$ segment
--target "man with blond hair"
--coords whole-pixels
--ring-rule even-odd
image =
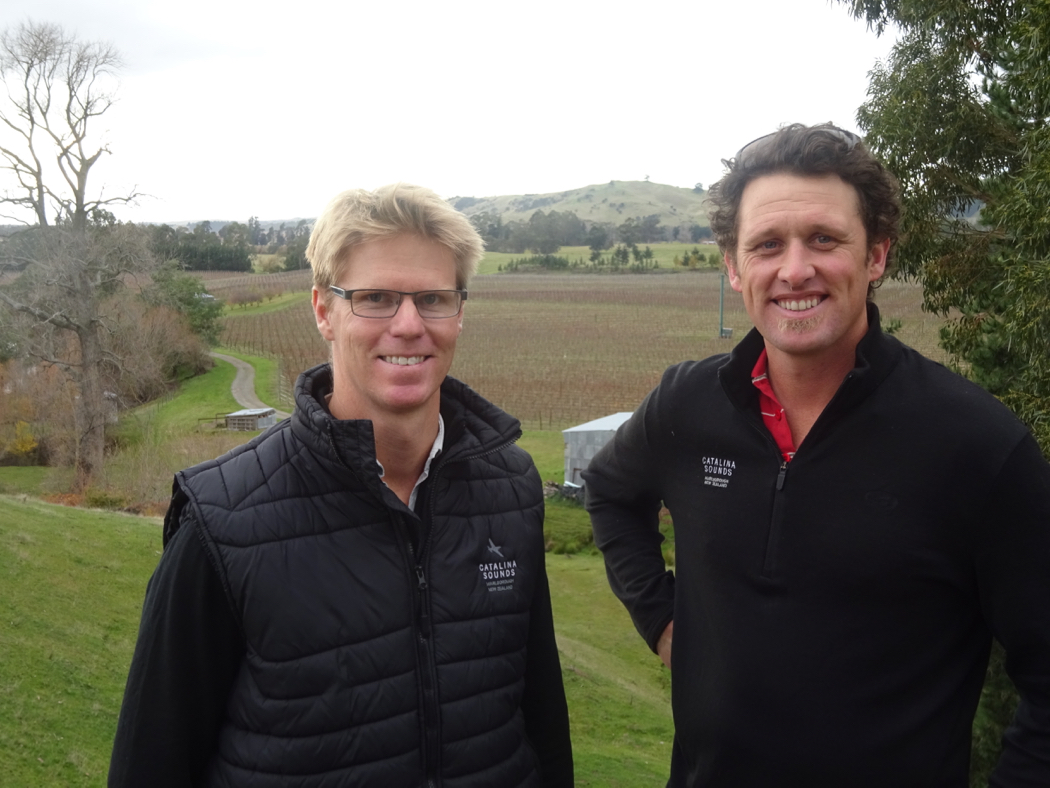
[[[300,375],[293,417],[224,456],[178,473],[164,529],[165,551],[149,586],[111,763],[110,786],[352,786],[356,788],[477,788],[503,786],[558,788],[574,784],[567,711],[552,623],[542,535],[543,501],[539,476],[528,454],[514,446],[521,425],[448,374],[462,323],[468,283],[482,252],[482,242],[468,220],[428,189],[397,185],[337,195],[317,221],[307,251],[313,270],[312,306],[318,329],[331,348],[331,360]]]

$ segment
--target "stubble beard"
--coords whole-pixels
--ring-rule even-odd
[[[782,333],[804,334],[814,329],[819,325],[820,319],[817,315],[804,318],[782,318],[778,319],[778,330]]]

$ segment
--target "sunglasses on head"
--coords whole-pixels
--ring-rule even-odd
[[[769,143],[780,131],[763,135],[744,145],[737,153],[734,159],[737,166],[746,165],[745,159],[752,156],[766,147]],[[847,150],[851,150],[857,143],[863,141],[860,136],[852,132],[833,126],[825,126],[809,130],[822,133],[847,144]]]

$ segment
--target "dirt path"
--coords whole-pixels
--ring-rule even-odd
[[[255,370],[250,364],[234,357],[223,354],[213,352],[209,354],[214,358],[228,363],[236,367],[236,375],[231,387],[231,391],[235,400],[244,408],[265,408],[270,407],[257,397],[254,386]],[[275,415],[279,421],[289,417],[289,413],[277,410]]]

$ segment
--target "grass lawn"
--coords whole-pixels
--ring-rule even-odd
[[[40,466],[2,466],[0,470],[0,494],[15,494],[19,493],[38,496],[47,491],[67,490],[73,478],[73,472],[71,468],[55,468]]]
[[[517,444],[531,455],[543,481],[552,481],[562,484],[564,480],[564,440],[561,431],[533,430],[524,430],[522,437],[518,440]]]
[[[236,410],[240,407],[232,396],[231,387],[237,371],[233,366],[224,362],[215,362],[215,366],[208,373],[183,381],[175,395],[134,409],[121,420],[120,430],[147,425],[162,433],[168,434],[183,433],[196,430],[201,421]]]
[[[670,674],[637,634],[626,611],[609,590],[602,559],[596,555],[548,555],[547,564],[551,587],[557,639],[570,712],[577,786],[608,788],[664,785],[668,777],[673,729],[670,707]]]
[[[0,784],[16,786],[100,786],[104,780],[146,583],[161,553],[160,527],[158,519],[50,505],[18,496],[0,496],[0,745]],[[636,633],[622,607],[608,589],[601,559],[594,554],[547,555],[558,642],[571,716],[578,785],[608,788],[638,788],[661,785],[666,781],[672,731],[669,703],[669,676]],[[551,523],[557,537],[564,527],[580,528],[587,516],[579,506],[553,505],[550,510],[559,514]]]
[[[0,784],[14,786],[103,786],[146,581],[162,549],[159,520],[45,504],[35,500],[0,495]]]
[[[262,302],[243,306],[237,306],[227,305],[224,309],[224,316],[228,318],[235,318],[243,316],[265,314],[282,310],[296,304],[301,304],[304,309],[309,309],[310,299],[310,290],[300,291],[289,292],[266,300]]]

